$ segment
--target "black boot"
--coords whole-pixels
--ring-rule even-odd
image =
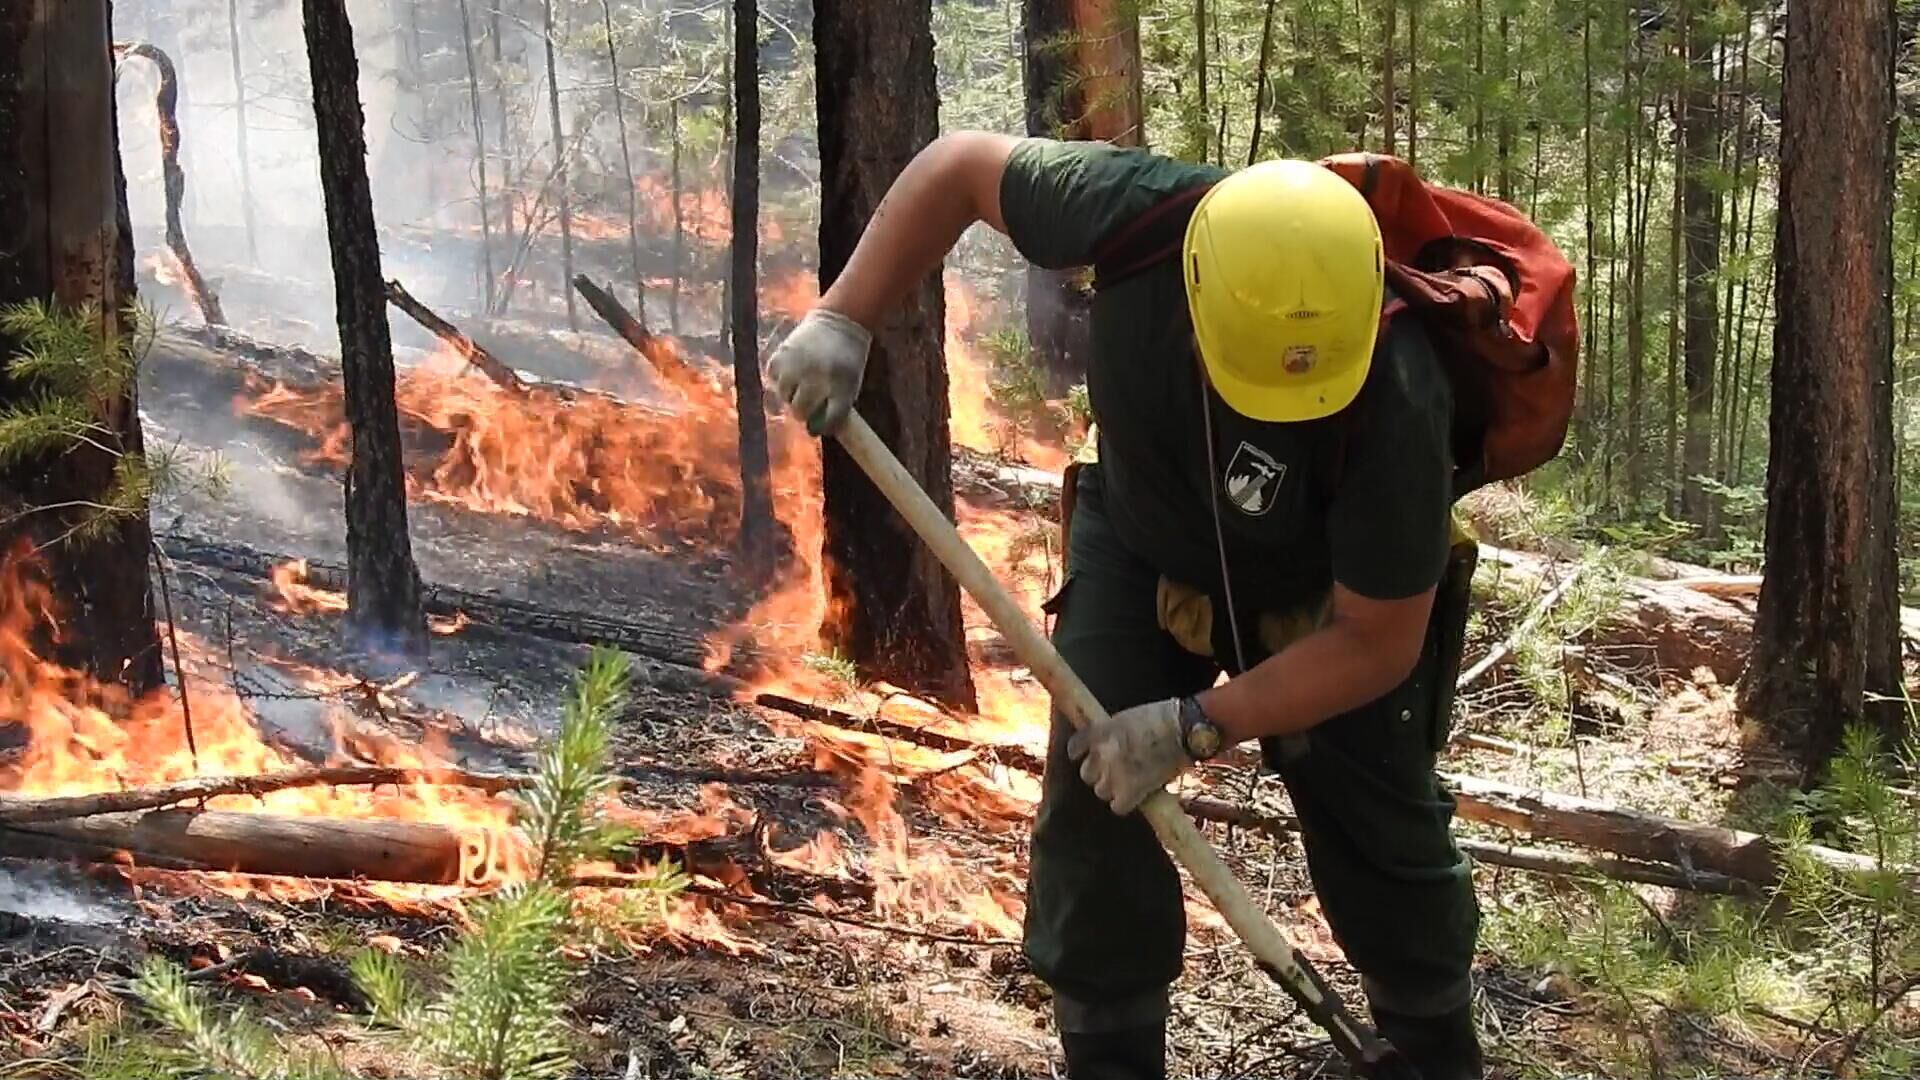
[[[1062,1032],[1061,1039],[1070,1080],[1166,1080],[1166,1038],[1164,1024],[1111,1032],[1091,1033]]]
[[[1414,1068],[1423,1080],[1483,1080],[1484,1065],[1474,1024],[1473,1010],[1470,1004],[1445,1014],[1427,1017],[1412,1017],[1377,1009],[1372,1010],[1379,1034],[1391,1043]]]

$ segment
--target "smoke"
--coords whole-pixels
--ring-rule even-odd
[[[0,910],[37,920],[54,920],[68,923],[101,925],[119,922],[124,916],[110,906],[80,895],[70,877],[48,868],[23,868],[19,869],[0,869]]]

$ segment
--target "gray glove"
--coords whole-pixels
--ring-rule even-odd
[[[1191,764],[1182,739],[1178,699],[1166,699],[1121,711],[1102,722],[1096,722],[1070,736],[1067,746],[1069,757],[1080,762],[1080,776],[1117,814],[1124,815],[1136,810],[1152,793],[1162,789]]]
[[[775,390],[794,415],[806,421],[809,433],[817,437],[832,431],[849,415],[861,386],[871,341],[870,332],[843,314],[815,306],[772,354],[767,370]]]

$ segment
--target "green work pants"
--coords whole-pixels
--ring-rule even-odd
[[[1445,741],[1451,677],[1446,635],[1430,631],[1421,659],[1405,683],[1369,706],[1324,722],[1302,736],[1264,742],[1267,761],[1286,782],[1302,829],[1309,874],[1336,940],[1362,975],[1373,1006],[1412,1015],[1437,1015],[1467,1002],[1478,917],[1468,866],[1449,835],[1454,803],[1435,777],[1435,757]],[[1024,947],[1035,972],[1053,988],[1061,1029],[1082,1032],[1121,1030],[1164,1022],[1168,988],[1181,971],[1185,931],[1181,885],[1169,857],[1139,813],[1119,817],[1086,786],[1065,750],[1070,724],[1055,710],[1040,808],[1033,835]],[[1221,671],[1214,658],[1184,649],[1161,625],[1155,605],[1160,573],[1122,547],[1105,514],[1097,464],[1077,470],[1065,583],[1047,607],[1056,618],[1054,644],[1109,712],[1208,688]],[[1231,635],[1220,629],[1212,652],[1232,665]],[[1267,655],[1249,640],[1246,662],[1256,664]],[[1242,610],[1242,627],[1258,623],[1258,612]],[[1224,605],[1215,601],[1216,623],[1225,623]]]

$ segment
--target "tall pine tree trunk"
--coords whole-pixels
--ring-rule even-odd
[[[353,436],[346,488],[349,626],[371,647],[423,655],[428,640],[408,528],[405,483],[394,391],[394,371],[379,250],[366,168],[366,150],[354,38],[343,0],[303,0],[302,7],[313,94],[321,178],[333,270],[346,416]]]
[[[638,237],[637,208],[638,199],[637,182],[631,156],[621,83],[620,68],[612,19],[610,0],[602,0],[603,18],[606,35],[612,94],[626,185],[630,268],[635,288],[635,315],[643,327],[647,324],[645,305],[645,285],[640,266],[640,249]]]
[[[671,279],[669,299],[669,325],[671,332],[677,335],[680,331],[680,307],[683,288],[686,236],[683,195],[682,145],[680,123],[681,102],[677,95],[669,104],[669,135],[671,146],[670,180],[673,220],[673,237]]]
[[[1682,193],[1686,283],[1684,372],[1686,392],[1686,420],[1683,442],[1682,514],[1686,520],[1703,524],[1710,518],[1707,493],[1699,478],[1711,471],[1711,439],[1714,410],[1717,316],[1717,277],[1719,262],[1719,208],[1712,177],[1719,159],[1719,105],[1715,83],[1707,74],[1714,46],[1710,29],[1689,11],[1685,28],[1687,65],[1686,154]]]
[[[742,559],[755,577],[762,577],[772,569],[774,535],[768,436],[759,357],[757,264],[761,107],[759,89],[758,0],[734,0],[734,87],[736,123],[731,214],[731,342],[735,377],[739,459],[742,487],[742,511],[739,544]]]
[[[480,220],[484,311],[492,312],[495,304],[495,281],[488,195],[487,150],[468,0],[458,0],[472,119],[474,124],[475,158],[477,172],[479,216]]]
[[[1420,90],[1419,43],[1419,17],[1421,0],[1407,0],[1407,19],[1408,104],[1407,119],[1407,159],[1410,165],[1418,166],[1418,138]]]
[[[110,18],[107,4],[46,0],[0,4],[0,220],[7,222],[7,257],[0,259],[0,305],[42,300],[71,312],[90,304],[101,313],[103,334],[123,335],[128,330],[120,314],[132,303],[131,244],[123,229],[124,181],[120,174],[110,56]],[[68,535],[96,512],[85,506],[23,513],[24,508],[97,501],[113,487],[117,455],[143,455],[136,386],[129,385],[123,395],[96,405],[92,418],[112,435],[55,455],[35,455],[0,468],[0,561],[39,546],[38,559],[59,604],[60,636],[41,640],[45,657],[140,694],[163,682],[148,580],[149,524],[145,506],[112,525],[103,535],[83,542]],[[31,390],[5,377],[19,343],[0,334],[0,410],[26,404]]]
[[[1596,397],[1595,393],[1598,321],[1596,317],[1596,303],[1600,287],[1597,272],[1597,250],[1594,132],[1593,24],[1591,0],[1582,4],[1583,121],[1582,142],[1584,194],[1583,199],[1586,273],[1582,283],[1585,302],[1585,329],[1583,353],[1588,359],[1583,379],[1579,447],[1583,455],[1591,454],[1595,420]]]
[[[1262,130],[1268,96],[1269,73],[1272,51],[1274,18],[1277,0],[1266,0],[1263,19],[1256,76],[1253,124],[1246,163],[1251,166],[1258,160],[1262,139]]]
[[[1486,186],[1487,159],[1485,143],[1486,131],[1486,113],[1485,102],[1487,95],[1485,55],[1485,0],[1473,0],[1472,14],[1473,68],[1472,116],[1469,127],[1470,155],[1472,162],[1472,191],[1484,193]]]
[[[1892,730],[1903,718],[1899,705],[1869,707],[1868,694],[1901,694],[1892,432],[1892,334],[1893,22],[1891,5],[1824,0],[1800,0],[1787,6],[1776,249],[1778,274],[1764,584],[1760,593],[1746,695],[1748,714],[1790,729],[1805,726],[1805,782],[1820,780],[1846,725],[1873,711]]]
[[[1140,146],[1144,129],[1137,7],[1128,0],[1023,0],[1024,26],[1023,74],[1026,128],[1030,135],[1111,142],[1123,146]],[[1075,273],[1027,268],[1027,318],[1029,338],[1048,376],[1049,391],[1058,394],[1086,378],[1091,300],[1075,284]]]
[[[1642,114],[1640,96],[1644,73],[1634,61],[1634,38],[1630,34],[1623,39],[1623,96],[1627,118],[1625,160],[1627,312],[1626,317],[1628,380],[1626,405],[1627,417],[1625,461],[1627,507],[1630,514],[1638,509],[1645,456],[1641,440],[1645,338],[1644,315],[1644,253],[1639,226],[1642,216],[1643,174],[1649,170],[1639,139]],[[1506,196],[1507,175],[1504,140],[1499,172],[1502,198]],[[1504,63],[1505,19],[1502,15],[1502,55]]]
[[[1511,98],[1503,100],[1497,121],[1496,142],[1497,174],[1497,195],[1503,201],[1511,203],[1514,199],[1513,170],[1512,166],[1514,131],[1513,112],[1516,104]],[[1497,0],[1500,6],[1498,17],[1498,76],[1505,92],[1511,76],[1510,16],[1506,8],[1507,0]]]
[[[554,193],[561,235],[563,269],[559,289],[564,296],[570,330],[578,331],[577,308],[572,284],[573,268],[571,197],[567,162],[569,154],[562,128],[555,57],[555,33],[553,0],[544,0],[544,42],[551,137],[554,157]]]
[[[823,289],[841,272],[885,192],[916,152],[935,137],[939,113],[928,0],[814,0],[821,182],[820,271]],[[975,706],[956,583],[835,441],[823,443],[827,574],[831,610],[839,613],[827,636],[867,674],[968,709]],[[944,306],[940,277],[930,274],[877,331],[857,409],[939,507],[952,513],[947,378],[942,350]]]
[[[255,211],[251,181],[248,136],[247,93],[238,24],[238,0],[228,0],[227,11],[229,43],[235,94],[236,152],[241,190],[241,206],[249,260],[257,266],[258,260]]]
[[[1663,509],[1670,514],[1677,509],[1679,485],[1678,468],[1678,447],[1681,418],[1678,396],[1683,318],[1682,265],[1683,230],[1683,185],[1681,177],[1685,159],[1685,90],[1676,89],[1673,104],[1675,112],[1673,157],[1675,170],[1672,187],[1669,219],[1667,346],[1664,456],[1662,469]]]

